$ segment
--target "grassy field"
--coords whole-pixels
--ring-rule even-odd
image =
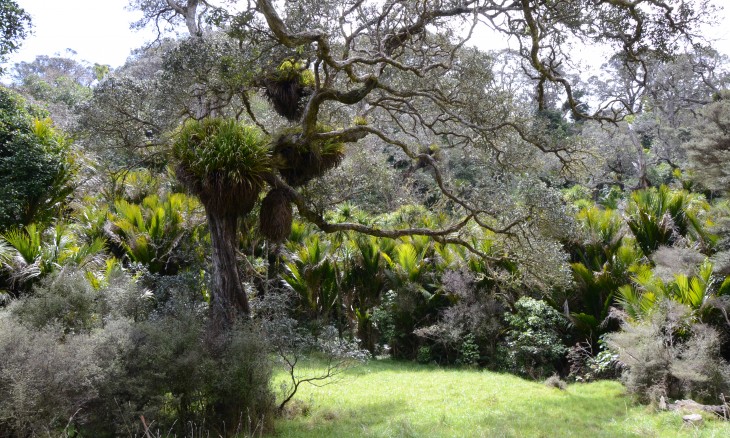
[[[302,386],[293,403],[292,416],[277,422],[275,437],[509,437],[620,437],[624,436],[663,437],[681,436],[730,437],[730,424],[707,417],[701,426],[683,426],[681,415],[674,413],[657,413],[651,408],[634,404],[618,382],[602,382],[571,385],[564,391],[509,375],[473,370],[446,369],[391,361],[372,361],[346,372],[337,383],[322,387]]]

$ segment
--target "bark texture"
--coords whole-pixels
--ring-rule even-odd
[[[214,282],[210,305],[212,321],[219,327],[229,326],[237,317],[250,314],[250,307],[239,276],[236,259],[236,245],[238,216],[235,212],[219,213],[206,209],[211,238],[213,276]]]

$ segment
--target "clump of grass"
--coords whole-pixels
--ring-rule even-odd
[[[548,387],[557,389],[562,390],[566,390],[567,386],[566,382],[561,379],[557,374],[555,374],[545,380],[544,384]]]
[[[311,404],[307,402],[302,400],[296,399],[286,405],[281,413],[284,418],[308,417],[311,413]]]
[[[273,160],[275,166],[287,183],[295,187],[303,185],[313,179],[321,176],[328,171],[338,166],[344,158],[345,144],[335,139],[311,139],[307,141],[303,140],[301,126],[284,129],[279,134],[274,142],[273,151]],[[332,127],[322,124],[318,124],[316,130],[318,134],[324,134],[333,131]]]
[[[206,207],[216,210],[234,207],[246,213],[252,208],[263,185],[263,178],[271,169],[271,159],[268,147],[268,140],[259,128],[240,124],[235,119],[207,118],[202,120],[188,120],[177,132],[172,152],[177,164],[176,172],[178,177],[192,193],[199,197]]]

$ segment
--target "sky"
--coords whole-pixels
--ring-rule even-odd
[[[116,67],[122,65],[132,49],[140,47],[152,38],[151,31],[132,31],[129,25],[138,18],[140,14],[125,9],[130,0],[17,0],[18,4],[31,14],[34,25],[33,34],[24,41],[20,51],[10,56],[6,66],[11,67],[14,63],[22,61],[32,61],[38,55],[59,55],[72,57],[77,60],[92,63],[106,64]],[[716,0],[718,4],[726,4],[727,10],[722,15],[720,25],[707,30],[715,38],[721,38],[714,46],[726,54],[730,55],[730,2],[726,0]],[[75,50],[76,56],[69,56],[67,49]]]
[[[9,66],[21,61],[33,61],[37,55],[60,55],[67,56],[67,48],[77,52],[75,59],[87,61],[91,63],[108,64],[114,67],[122,65],[132,49],[142,46],[152,35],[148,32],[138,32],[130,29],[130,24],[138,18],[140,14],[125,10],[130,0],[17,0],[17,3],[31,15],[33,23],[33,34],[24,40],[20,50],[9,57]]]

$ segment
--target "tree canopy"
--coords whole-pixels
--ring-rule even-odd
[[[0,229],[26,225],[36,222],[46,222],[58,214],[59,210],[73,190],[73,166],[71,160],[68,140],[51,126],[51,122],[43,111],[28,105],[23,98],[14,92],[5,88],[0,88],[0,183],[4,188],[0,194]]]
[[[16,51],[31,29],[31,16],[13,0],[2,0],[0,3],[0,62],[4,61],[7,55]]]

